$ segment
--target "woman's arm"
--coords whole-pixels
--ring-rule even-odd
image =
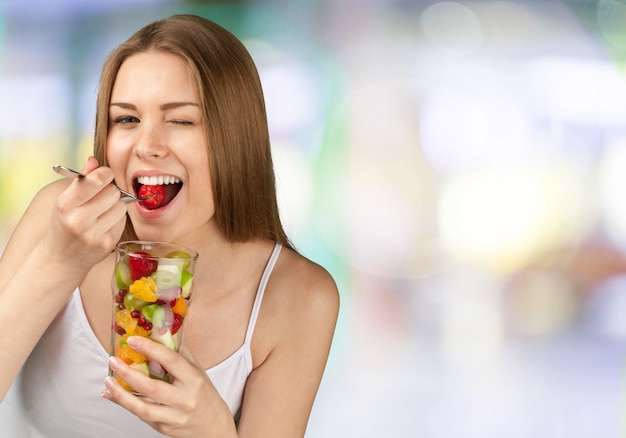
[[[0,260],[0,319],[4,328],[0,331],[0,361],[2,368],[0,375],[0,401],[4,398],[16,375],[41,336],[71,294],[91,267],[110,253],[124,227],[126,210],[115,188],[109,184],[112,180],[112,172],[104,167],[97,170],[97,162],[91,158],[84,170],[89,176],[72,182],[64,180],[55,182],[45,187],[36,195],[13,233]]]
[[[327,272],[319,266],[301,262],[305,267],[304,272],[297,269],[290,274],[288,279],[281,279],[275,291],[265,296],[263,305],[269,310],[258,323],[257,330],[272,334],[267,338],[275,340],[275,344],[261,364],[256,367],[248,379],[245,391],[241,418],[238,430],[240,437],[254,437],[291,438],[304,436],[312,407],[328,358],[339,310],[339,296],[335,283]]]

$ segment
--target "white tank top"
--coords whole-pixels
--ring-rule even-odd
[[[0,437],[14,438],[51,437],[127,438],[131,436],[145,438],[163,436],[120,406],[100,397],[108,370],[108,354],[95,335],[88,322],[78,288],[57,316],[32,352],[11,389],[0,406]],[[241,405],[246,381],[252,370],[252,362],[250,344],[266,285],[281,249],[281,244],[276,244],[262,276],[257,292],[243,345],[225,360],[205,371],[235,416]]]

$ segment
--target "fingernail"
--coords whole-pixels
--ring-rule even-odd
[[[109,394],[111,394],[110,391],[117,383],[113,377],[107,376],[104,381],[106,387]]]
[[[127,341],[128,345],[134,348],[135,347],[139,347],[141,343],[141,337],[137,336],[132,336],[127,339]]]
[[[111,356],[109,359],[109,365],[114,371],[118,367],[120,363],[120,359],[119,359],[116,357]]]
[[[111,392],[107,389],[106,389],[101,392],[101,397],[110,400],[112,400],[112,396]]]

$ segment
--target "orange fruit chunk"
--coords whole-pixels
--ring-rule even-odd
[[[134,282],[130,285],[129,292],[136,298],[143,301],[152,303],[157,301],[157,286],[155,280],[151,277],[142,277]]]
[[[140,363],[136,363],[130,364],[130,367],[141,372],[147,376],[150,376],[149,368],[147,362],[138,362]],[[120,377],[116,376],[117,380],[123,388],[124,388],[129,391],[134,392],[138,392]]]
[[[115,313],[115,319],[117,324],[124,329],[127,335],[132,335],[136,329],[138,320],[132,317],[130,309],[123,309]]]
[[[116,378],[119,384],[125,389],[132,392],[136,392],[136,390],[126,383],[121,377],[117,376]]]
[[[125,342],[121,345],[118,345],[115,354],[115,356],[121,359],[125,362],[130,365],[134,363],[146,362],[149,359],[144,355],[134,350]],[[123,335],[127,338],[128,335]]]
[[[188,312],[188,308],[186,299],[181,296],[176,301],[175,305],[171,308],[172,312],[184,317],[187,313]]]
[[[138,325],[137,325],[132,335],[137,336],[145,337],[149,337],[151,331],[146,330],[145,328]]]

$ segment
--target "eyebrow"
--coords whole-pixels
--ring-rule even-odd
[[[160,105],[160,110],[164,111],[184,106],[193,106],[197,107],[199,104],[192,102],[180,101],[182,102],[173,102],[165,103]],[[124,109],[137,110],[136,106],[130,103],[122,102],[111,102],[109,106],[116,106]]]

